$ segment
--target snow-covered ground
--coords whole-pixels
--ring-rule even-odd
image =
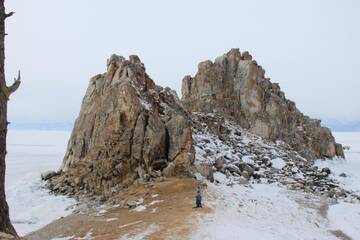
[[[313,239],[336,239],[331,233],[327,232],[328,222],[324,221],[319,211],[300,205],[291,195],[292,193],[274,184],[255,184],[250,187],[236,184],[230,187],[223,184],[217,185],[210,184],[208,191],[210,196],[204,202],[216,210],[213,215],[205,215],[201,221],[203,226],[198,230],[193,239],[197,240],[204,239],[222,240],[229,239],[283,240],[292,239],[296,240]],[[307,196],[295,193],[298,198],[305,200]],[[322,201],[318,200],[320,205]]]
[[[327,202],[320,198],[316,198],[299,192],[289,191],[274,184],[256,184],[252,186],[233,185],[233,187],[222,184],[218,185],[210,184],[205,203],[215,209],[214,213],[204,215],[200,222],[199,229],[194,234],[193,239],[245,239],[250,237],[254,239],[338,239],[330,231],[340,230],[354,240],[360,238],[360,204],[340,202],[327,208]],[[60,166],[70,132],[52,131],[22,131],[10,130],[8,137],[8,148],[6,190],[12,220],[19,234],[23,235],[40,228],[53,220],[71,213],[69,207],[76,203],[71,199],[49,195],[40,179],[40,172],[51,169],[56,169]],[[331,176],[339,180],[345,188],[360,191],[360,133],[335,133],[337,140],[342,143],[351,147],[346,153],[347,160],[318,161],[318,165],[330,167],[333,171]],[[216,178],[226,183],[226,177],[216,173]],[[343,172],[347,174],[346,179],[338,175]],[[281,161],[275,163],[281,165]]]
[[[19,235],[23,235],[38,229],[56,219],[72,212],[67,208],[75,203],[74,200],[64,197],[57,197],[48,194],[47,190],[44,189],[40,177],[41,172],[48,170],[55,170],[59,168],[63,158],[70,132],[66,131],[45,131],[15,130],[9,130],[8,135],[8,148],[6,178],[6,191],[7,199],[10,209],[10,217]]]
[[[217,172],[214,177],[222,184],[210,184],[205,204],[215,209],[213,214],[202,216],[200,227],[193,236],[194,240],[206,239],[210,240],[245,239],[273,240],[292,239],[306,240],[319,239],[346,239],[350,236],[352,240],[360,239],[360,205],[341,201],[336,204],[331,203],[326,199],[303,193],[287,190],[274,184],[255,184],[251,186],[247,186],[229,183],[225,176]],[[360,133],[334,133],[337,141],[350,146],[351,150],[345,152],[347,160],[318,161],[318,165],[330,167],[334,171],[331,176],[339,180],[347,189],[360,191]],[[343,172],[347,174],[346,179],[338,175]]]

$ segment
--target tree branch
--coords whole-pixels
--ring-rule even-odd
[[[5,19],[12,16],[12,15],[16,13],[14,12],[8,12],[10,13],[5,13],[4,16]]]
[[[11,94],[16,91],[19,87],[21,83],[21,78],[20,69],[18,72],[18,77],[16,78],[14,78],[14,83],[10,86],[8,87],[9,93],[10,94]]]

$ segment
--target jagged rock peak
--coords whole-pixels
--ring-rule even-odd
[[[194,77],[188,76],[184,77],[182,85],[182,102],[184,107],[191,112],[199,112],[208,113],[217,112],[222,114],[227,118],[235,121],[244,128],[248,129],[253,133],[264,138],[274,140],[281,139],[288,143],[304,157],[308,159],[339,156],[344,157],[341,145],[336,143],[333,136],[328,128],[321,127],[319,120],[309,118],[301,113],[296,107],[295,103],[287,99],[277,83],[271,83],[269,78],[265,78],[265,71],[252,57],[247,51],[241,53],[239,49],[232,49],[227,53],[217,58],[213,62],[208,60],[200,63],[198,66],[198,71]]]
[[[194,150],[192,142],[192,132],[190,118],[185,110],[181,106],[178,98],[173,90],[157,86],[151,78],[146,74],[144,65],[138,57],[132,54],[127,61],[123,56],[113,55],[107,60],[107,71],[103,74],[99,74],[91,79],[83,101],[80,113],[75,123],[68,145],[61,169],[61,174],[50,179],[49,187],[55,191],[67,193],[82,193],[99,194],[108,196],[137,181],[143,181],[160,178],[164,176],[186,175],[190,171],[194,161]]]

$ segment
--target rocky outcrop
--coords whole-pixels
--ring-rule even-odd
[[[296,150],[304,157],[308,159],[321,158],[330,158],[336,156],[344,157],[341,145],[336,143],[329,129],[321,126],[319,120],[309,118],[300,112],[296,107],[295,103],[287,99],[277,83],[271,83],[269,79],[265,77],[265,70],[253,60],[251,55],[247,52],[240,53],[239,49],[233,49],[220,57],[216,58],[214,62],[208,60],[200,63],[198,66],[198,71],[194,77],[187,76],[183,79],[182,90],[182,102],[185,108],[191,112],[216,113],[221,113],[228,119],[236,121],[240,126],[263,138],[274,140],[280,139],[286,142]]]
[[[53,191],[68,193],[82,192],[107,196],[122,189],[137,181],[143,181],[164,176],[187,175],[194,161],[194,150],[192,142],[192,130],[189,116],[179,103],[176,93],[170,89],[156,86],[152,79],[146,74],[144,65],[137,56],[132,56],[127,60],[120,56],[114,55],[108,60],[106,73],[97,75],[91,79],[82,104],[80,114],[75,123],[61,169],[61,174],[53,176],[48,185]]]
[[[315,158],[326,158],[338,155],[343,157],[342,146],[336,143],[329,129],[321,127],[319,120],[312,119],[302,114],[296,107],[294,102],[286,99],[278,84],[272,83],[265,76],[265,72],[251,57],[249,53],[234,49],[213,62],[207,61],[199,64],[199,72],[193,77],[184,77],[182,89],[183,94],[181,102],[174,91],[156,85],[146,73],[144,65],[137,56],[130,56],[128,60],[120,56],[114,55],[108,60],[106,73],[95,76],[91,79],[82,104],[80,114],[76,121],[60,171],[49,171],[42,174],[42,179],[48,181],[47,186],[55,192],[79,196],[95,196],[95,200],[109,199],[134,183],[142,183],[154,181],[162,181],[164,177],[188,175],[198,172],[213,182],[220,173],[228,178],[243,181],[262,180],[285,182],[289,180],[298,184],[300,189],[328,194],[334,183],[326,179],[329,173],[313,168]],[[274,162],[284,166],[279,169],[271,167]]]

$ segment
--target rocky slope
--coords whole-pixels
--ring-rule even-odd
[[[136,181],[145,181],[163,176],[187,175],[194,161],[194,152],[190,119],[187,113],[181,106],[175,93],[169,89],[156,86],[146,73],[144,65],[137,56],[132,56],[127,60],[120,56],[114,55],[108,60],[106,73],[97,75],[91,79],[82,104],[80,114],[75,123],[59,175],[55,175],[48,184],[51,189],[59,193],[77,194],[82,193],[109,196]]]
[[[198,71],[194,77],[187,76],[183,79],[182,90],[182,102],[186,109],[192,112],[197,112],[210,113],[217,112],[222,114],[228,119],[234,120],[242,127],[249,130],[253,133],[264,138],[274,140],[280,139],[289,144],[304,157],[308,159],[321,158],[330,158],[336,156],[344,157],[341,145],[336,143],[329,129],[321,126],[319,120],[310,118],[302,114],[296,107],[295,103],[287,99],[278,84],[270,82],[269,78],[265,78],[265,70],[253,60],[251,55],[247,52],[242,53],[237,49],[233,49],[222,56],[216,58],[214,62],[208,60],[200,63],[198,66]]]
[[[198,170],[209,169],[201,166],[210,166],[214,168],[214,172],[208,171],[204,171],[201,173],[209,179],[213,179],[217,182],[227,182],[227,185],[253,183],[277,183],[291,190],[298,190],[309,193],[313,193],[336,199],[345,198],[349,201],[359,202],[360,198],[355,192],[343,189],[337,180],[330,178],[331,169],[316,167],[314,159],[308,160],[304,158],[288,144],[281,140],[272,141],[262,138],[243,129],[234,121],[229,121],[222,114],[204,113],[193,113],[193,136],[196,155],[196,164],[199,165]]]

